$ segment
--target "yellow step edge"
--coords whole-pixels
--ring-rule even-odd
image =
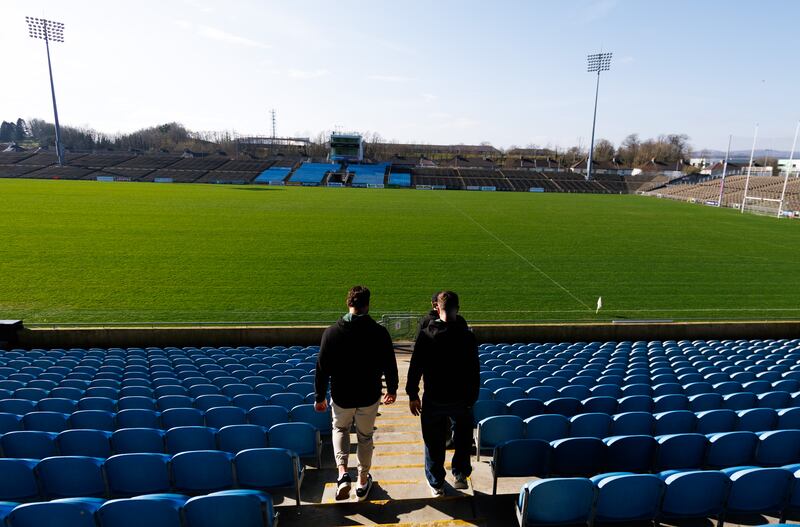
[[[405,469],[424,468],[424,464],[421,463],[417,464],[407,464],[389,465],[377,466],[373,465],[371,469],[378,470]],[[446,463],[445,466],[446,469],[451,469],[451,463]]]
[[[383,445],[422,445],[425,443],[420,440],[412,440],[408,441],[375,441],[375,448],[379,447]]]
[[[403,456],[422,455],[425,453],[421,450],[414,451],[400,451],[396,452],[392,451],[386,452],[375,452],[373,456],[379,456],[383,457],[392,456]]]
[[[371,524],[377,527],[466,527],[478,525],[485,525],[486,520],[482,519],[468,520],[448,519],[423,522],[408,522],[385,524]],[[363,527],[363,524],[355,524],[347,527]]]
[[[408,485],[415,485],[421,483],[421,480],[391,480],[375,479],[373,484],[380,486]],[[334,482],[330,482],[325,485],[325,489],[332,488],[336,488],[337,484]]]
[[[460,500],[471,497],[465,494],[455,495],[443,496],[435,498],[413,498],[402,500],[387,499],[381,500],[368,500],[360,502],[352,498],[345,500],[338,501],[334,499],[327,499],[320,505],[327,505],[348,504],[357,503],[384,506],[391,503],[396,503],[404,501],[418,500],[422,500],[426,501],[431,500],[435,502]],[[418,524],[410,523],[409,525],[413,526]],[[384,524],[387,525],[397,525],[395,524]],[[353,527],[363,527],[357,525]],[[446,520],[450,522],[455,520]]]

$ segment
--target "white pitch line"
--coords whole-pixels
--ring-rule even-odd
[[[539,267],[512,247],[507,243],[468,214],[451,203],[447,200],[443,198],[445,202],[476,225],[511,252],[517,256],[535,270],[579,303],[589,310],[593,309],[569,290],[546,273]]]

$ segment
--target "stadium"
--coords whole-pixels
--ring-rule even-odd
[[[337,130],[280,137],[272,111],[272,133],[189,132],[176,122],[113,137],[59,125],[53,69],[49,71],[54,120],[3,121],[0,133],[0,517],[6,527],[243,527],[376,525],[386,527],[667,525],[679,527],[800,523],[800,222],[800,166],[794,137],[729,136],[727,152],[694,149],[680,133],[643,141],[596,141],[593,121],[590,147],[495,147],[487,143],[459,143],[461,128],[411,125],[422,133],[452,135],[452,143],[385,140],[365,132]],[[366,284],[368,313],[391,339],[399,384],[397,399],[378,403],[368,493],[341,496],[340,434],[346,435],[351,474],[360,466],[365,431],[357,416],[340,425],[336,375],[352,381],[361,353],[320,382],[330,329],[363,315],[351,301],[356,284]],[[463,332],[474,345],[477,399],[468,404],[470,476],[458,477],[457,417],[447,413],[446,482],[437,489],[427,471],[432,448],[424,383],[436,376],[424,372],[422,417],[414,413],[412,383],[428,325]],[[175,27],[242,53],[270,54],[257,35],[203,25],[200,4],[186,2],[190,12]],[[30,36],[43,46],[64,45],[64,24],[44,18],[27,18]],[[288,80],[317,82],[338,97],[357,86],[326,84],[329,70],[289,70]],[[611,52],[588,55],[596,118],[601,73],[610,75]],[[242,77],[222,64],[202,68],[230,81],[252,74],[250,56]],[[414,80],[395,74],[370,79],[409,90]],[[373,46],[402,56],[407,49],[378,39]],[[381,370],[381,396],[392,391],[392,374]],[[455,290],[459,326],[444,301]],[[465,346],[447,366],[471,363]],[[378,100],[410,112],[401,96]],[[580,27],[604,17],[570,15]],[[255,12],[279,15],[280,8],[249,6]],[[356,114],[363,102],[335,103]],[[450,389],[472,381],[455,375]],[[354,392],[367,390],[368,380],[359,379]],[[6,100],[21,105],[10,88]]]

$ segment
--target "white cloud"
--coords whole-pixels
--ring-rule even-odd
[[[384,82],[401,83],[410,81],[411,79],[407,77],[398,75],[369,75],[367,79],[374,80]]]
[[[330,73],[328,70],[324,69],[308,70],[290,69],[288,75],[291,79],[306,80],[318,78],[326,76]]]
[[[195,25],[188,21],[184,20],[179,20],[174,23],[183,30],[194,30],[200,36],[212,40],[245,47],[265,49],[269,49],[272,47],[267,44],[227,32],[218,28],[204,25]]]
[[[420,95],[425,102],[431,102],[439,98],[438,97],[438,96],[428,93],[424,93]]]

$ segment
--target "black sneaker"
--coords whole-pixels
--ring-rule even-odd
[[[337,481],[336,500],[343,500],[348,499],[350,494],[351,486],[352,481],[349,473],[344,473]]]
[[[370,473],[367,476],[367,482],[364,486],[359,485],[356,490],[356,494],[359,500],[360,501],[364,501],[368,496],[373,484],[373,479]]]
[[[467,478],[462,476],[457,476],[453,485],[453,488],[459,490],[465,490],[469,488],[469,486]]]

